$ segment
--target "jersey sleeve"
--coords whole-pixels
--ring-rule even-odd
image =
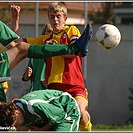
[[[45,38],[44,36],[38,36],[40,37],[32,38],[23,38],[23,41],[28,43],[36,45],[40,45],[44,44]]]
[[[68,33],[69,40],[69,44],[70,44],[77,40],[80,36],[81,35],[79,29],[75,26],[70,26]]]

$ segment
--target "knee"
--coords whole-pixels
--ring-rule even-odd
[[[88,111],[86,110],[80,110],[81,116],[81,118],[87,117],[85,118],[90,119],[90,115]]]
[[[87,104],[86,103],[84,104],[78,104],[79,106],[80,111],[81,115],[85,115],[88,111]]]
[[[80,111],[81,115],[84,115],[86,111],[85,108],[80,108]]]
[[[19,49],[19,51],[24,53],[27,52],[30,44],[23,42],[19,42],[21,43],[17,43],[19,44],[15,46]]]

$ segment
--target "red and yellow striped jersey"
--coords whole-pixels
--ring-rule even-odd
[[[45,59],[46,65],[46,82],[48,86],[51,83],[58,83],[67,84],[76,85],[80,86],[84,88],[84,80],[82,70],[82,58],[78,56],[74,58],[66,58],[62,56],[56,56],[51,58],[47,58]],[[75,26],[64,26],[61,31],[57,32],[54,32],[50,35],[45,35],[35,38],[26,38],[26,40],[25,41],[29,42],[27,43],[36,44],[45,44],[46,41],[52,39],[54,39],[59,43],[55,45],[62,44],[70,44],[80,36],[80,33],[77,27]]]

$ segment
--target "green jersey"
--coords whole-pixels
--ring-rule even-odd
[[[0,22],[0,42],[3,46],[7,47],[5,46],[9,46],[7,45],[9,44],[13,41],[19,38],[19,36],[6,25],[1,21]]]
[[[55,131],[78,131],[79,122],[80,118],[80,112],[77,104],[75,99],[68,93],[67,92],[63,92],[56,90],[51,90],[45,89],[47,90],[40,90],[31,92],[19,99],[15,99],[13,102],[23,110],[24,114],[25,122],[23,123],[23,127],[24,126],[44,125],[43,126],[48,122],[52,124],[54,128],[52,129]]]
[[[0,53],[0,82],[6,81],[7,80],[11,80],[10,73],[10,66],[7,54],[5,53],[7,52],[2,52],[4,53]]]

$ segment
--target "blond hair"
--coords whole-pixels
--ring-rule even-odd
[[[49,13],[52,9],[55,13],[56,12],[60,11],[63,12],[64,16],[67,16],[67,9],[66,5],[62,2],[54,2],[50,4],[47,9],[47,13],[49,16]]]

